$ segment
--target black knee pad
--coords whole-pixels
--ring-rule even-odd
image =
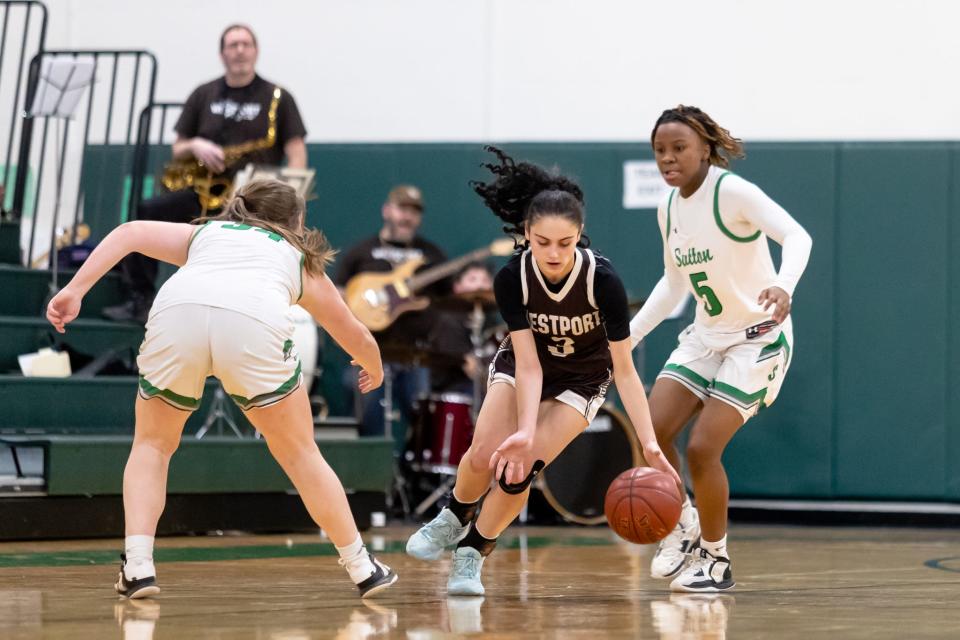
[[[520,494],[528,488],[535,478],[545,466],[544,460],[536,460],[528,476],[522,482],[511,484],[507,483],[504,478],[505,472],[499,477],[498,482],[500,487],[505,493],[513,495]]]

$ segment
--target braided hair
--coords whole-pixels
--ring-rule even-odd
[[[494,180],[488,183],[473,181],[469,183],[487,207],[505,223],[503,230],[507,233],[523,239],[526,226],[545,216],[559,216],[582,227],[584,220],[584,195],[578,184],[555,169],[548,171],[537,165],[526,162],[516,162],[502,150],[493,146],[485,146],[484,150],[494,154],[499,162],[481,164],[494,175]],[[589,246],[589,239],[584,233],[577,245],[584,247]]]
[[[720,126],[707,114],[695,106],[686,106],[681,104],[675,108],[665,110],[658,119],[651,134],[652,145],[657,131],[660,125],[671,122],[680,122],[692,128],[710,147],[709,164],[724,168],[728,168],[731,159],[745,157],[742,140],[732,136],[728,130]]]

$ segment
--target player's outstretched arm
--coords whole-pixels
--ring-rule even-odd
[[[190,238],[197,227],[189,224],[152,221],[133,221],[118,226],[100,242],[72,279],[48,304],[47,318],[59,333],[65,333],[64,326],[75,319],[79,313],[82,299],[95,284],[127,254],[137,252],[181,267],[186,261]]]
[[[346,305],[333,282],[325,275],[316,276],[305,273],[303,295],[299,302],[314,318],[352,358],[352,362],[361,368],[360,381],[360,391],[366,393],[379,387],[383,380],[383,369],[378,345],[370,332],[352,313]]]

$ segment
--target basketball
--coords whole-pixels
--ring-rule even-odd
[[[604,510],[609,526],[623,539],[636,544],[649,544],[661,540],[673,530],[679,521],[682,508],[682,499],[674,480],[666,473],[650,467],[636,467],[623,472],[610,484],[605,497]]]

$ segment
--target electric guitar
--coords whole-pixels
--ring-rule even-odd
[[[415,296],[417,292],[435,282],[455,273],[466,265],[491,255],[502,256],[510,255],[514,250],[515,244],[513,239],[503,238],[454,260],[414,273],[424,262],[424,258],[416,258],[405,261],[388,273],[368,272],[357,274],[346,284],[344,296],[347,305],[357,318],[370,330],[379,331],[388,328],[402,313],[425,309],[430,303],[428,298]]]

